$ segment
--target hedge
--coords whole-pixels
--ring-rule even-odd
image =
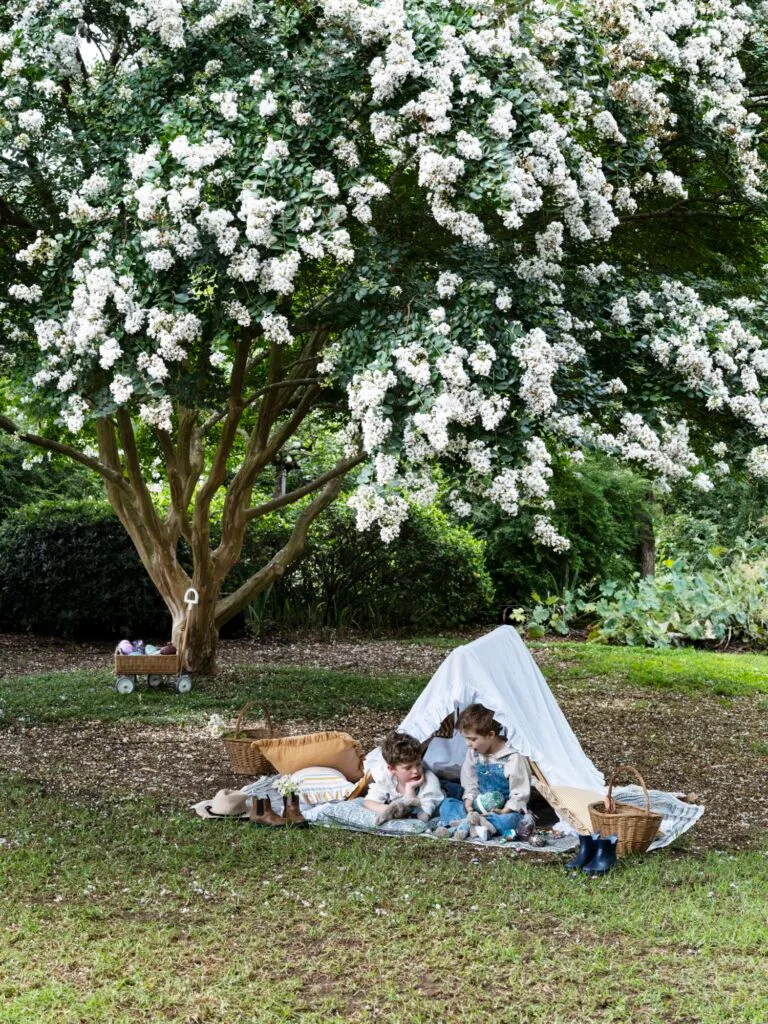
[[[337,502],[313,528],[308,549],[272,590],[256,599],[248,617],[255,628],[326,626],[332,627],[429,629],[460,625],[488,617],[493,589],[483,560],[483,545],[464,528],[453,527],[437,509],[415,509],[397,541],[385,546],[375,534],[356,531],[351,511]],[[101,501],[41,502],[12,511],[0,525],[0,628],[63,636],[164,638],[170,629],[169,615],[140,562],[133,545],[111,509]],[[272,556],[286,540],[299,508],[258,520],[247,536],[241,561],[225,584],[225,591],[231,591]],[[181,550],[180,559],[188,562],[188,554]]]

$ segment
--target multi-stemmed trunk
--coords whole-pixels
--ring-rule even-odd
[[[326,327],[308,331],[308,339],[293,359],[276,343],[252,351],[258,333],[244,327],[235,348],[227,401],[214,412],[176,406],[174,431],[150,427],[164,464],[170,498],[167,511],[160,512],[145,480],[134,423],[125,407],[95,421],[98,444],[98,458],[66,443],[24,432],[6,416],[0,416],[0,428],[39,448],[64,455],[98,473],[104,481],[108,499],[133,542],[147,572],[171,614],[173,642],[184,650],[185,669],[202,674],[215,672],[218,630],[279,578],[304,549],[310,524],[339,494],[345,474],[364,459],[362,454],[353,454],[297,488],[252,506],[254,491],[264,470],[273,465],[314,407],[322,390],[314,369],[328,334]],[[241,555],[247,529],[256,519],[308,497],[286,543],[270,560],[232,593],[223,593],[224,582]],[[212,541],[211,525],[213,500],[222,488],[225,492],[218,544]],[[188,573],[176,557],[182,540],[190,548],[193,569]],[[245,437],[244,451],[233,456],[237,436]],[[190,589],[197,593],[197,603],[190,603]]]

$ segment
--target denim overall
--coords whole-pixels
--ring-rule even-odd
[[[509,798],[509,784],[504,772],[504,763],[483,763],[478,760],[476,770],[479,793],[497,791],[501,792],[505,800]],[[458,820],[466,818],[467,813],[462,800],[447,796],[442,802],[439,809],[440,824],[446,826]],[[516,811],[502,814],[493,812],[483,815],[499,835],[516,828],[522,817],[521,813]]]

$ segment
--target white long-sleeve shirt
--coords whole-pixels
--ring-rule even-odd
[[[424,768],[424,780],[416,792],[416,799],[423,810],[431,816],[442,801],[444,797],[438,778],[434,773]],[[404,795],[397,787],[397,783],[394,775],[385,769],[385,775],[374,778],[368,789],[367,798],[378,802],[387,804],[402,799]]]
[[[469,748],[461,769],[460,779],[464,792],[464,799],[474,799],[479,793],[477,770],[477,764],[503,764],[504,774],[509,784],[509,796],[501,813],[526,810],[530,794],[530,772],[527,760],[522,754],[507,743],[502,749],[494,754],[480,755]]]

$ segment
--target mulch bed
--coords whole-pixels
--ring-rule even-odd
[[[643,773],[649,786],[693,794],[708,807],[704,817],[686,838],[688,850],[765,847],[766,823],[762,792],[768,769],[765,739],[768,734],[768,701],[752,697],[728,698],[647,690],[624,685],[615,694],[602,688],[593,693],[554,686],[554,692],[586,752],[606,774],[618,763],[631,763]],[[243,785],[245,778],[231,774],[223,745],[204,736],[200,729],[127,723],[69,722],[0,730],[0,767],[44,784],[49,792],[79,803],[148,796],[165,804],[184,805],[213,794],[219,788]],[[323,642],[316,640],[263,643],[235,640],[221,642],[222,667],[251,662],[299,665],[375,673],[389,672],[431,673],[445,657],[445,651],[384,641]],[[84,645],[34,641],[0,634],[0,659],[8,674],[103,667],[111,654],[112,645]],[[328,720],[302,719],[283,723],[293,733],[330,728],[351,732],[368,749],[378,744],[400,715],[362,710]]]

